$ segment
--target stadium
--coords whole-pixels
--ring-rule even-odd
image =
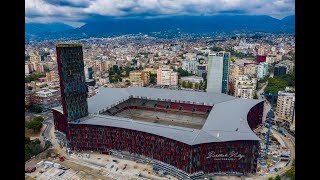
[[[154,170],[161,171],[171,174],[181,179],[194,179],[213,174],[243,174],[256,172],[258,154],[260,146],[260,140],[253,131],[261,124],[263,111],[263,100],[240,99],[226,94],[190,91],[161,89],[142,87],[114,88],[99,87],[97,95],[88,98],[84,74],[84,66],[82,54],[82,45],[76,44],[57,44],[57,50],[58,72],[59,72],[62,104],[62,108],[53,108],[53,113],[55,129],[65,134],[71,149],[75,151],[96,151],[106,154],[110,154],[139,161],[152,163]]]
[[[262,122],[263,101],[257,100],[240,99],[228,95],[202,92],[171,90],[139,87],[119,88],[106,88],[102,87],[96,95],[88,99],[88,109],[89,115],[69,123],[65,120],[61,109],[54,109],[55,129],[67,134],[72,149],[78,151],[90,150],[110,154],[111,150],[122,152],[155,160],[154,166],[180,176],[183,178],[201,174],[220,173],[254,173],[256,169],[259,146],[259,139],[252,130]]]

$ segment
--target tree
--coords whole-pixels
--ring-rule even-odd
[[[285,176],[291,179],[291,180],[295,180],[295,167],[292,167],[292,168],[288,170],[285,174]]]
[[[31,142],[30,137],[25,137],[25,144],[29,144]]]
[[[36,105],[31,105],[29,109],[31,111],[37,113],[41,113],[43,111],[41,107]]]
[[[257,93],[255,93],[253,97],[253,99],[258,99]]]
[[[273,177],[269,177],[268,180],[274,180],[274,178]]]
[[[231,57],[230,59],[232,63],[235,63],[235,61],[234,57]]]
[[[150,77],[150,83],[154,84],[155,83],[156,83],[157,74],[153,74],[150,72],[149,71]]]
[[[187,88],[192,88],[193,87],[193,83],[188,81],[187,86]]]
[[[275,180],[281,180],[281,178],[278,174],[275,178]]]
[[[187,82],[185,81],[182,82],[182,87],[185,88],[187,88]]]
[[[33,118],[34,121],[43,122],[44,118],[41,116],[37,116]]]
[[[199,83],[195,83],[195,89],[199,89]]]
[[[189,76],[190,75],[188,71],[184,70],[183,70],[181,67],[177,69],[178,75],[181,77],[185,76]]]
[[[31,121],[26,124],[26,128],[31,129],[33,129],[34,132],[38,132],[40,131],[42,127],[42,123],[44,119],[43,117],[39,116],[38,117],[34,117]]]

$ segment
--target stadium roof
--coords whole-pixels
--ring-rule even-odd
[[[80,122],[69,122],[76,124],[84,124],[106,126],[130,129],[145,132],[161,136],[179,141],[191,145],[206,143],[242,140],[260,140],[253,131],[252,131],[247,122],[247,114],[252,107],[264,100],[253,100],[236,98],[225,94],[201,92],[176,90],[160,89],[140,87],[118,88],[109,88],[101,87],[96,95],[88,99],[89,116],[80,119]],[[214,106],[209,114],[205,123],[201,129],[195,129],[175,126],[158,124],[138,121],[127,118],[111,116],[99,114],[99,112],[106,110],[132,97],[143,97],[149,99],[164,99],[173,101],[177,101],[189,103],[195,103]]]

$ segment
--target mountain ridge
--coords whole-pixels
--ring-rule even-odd
[[[215,16],[176,16],[157,18],[144,19],[142,18],[127,18],[117,19],[107,18],[104,20],[89,22],[78,28],[69,28],[59,31],[59,33],[54,33],[51,31],[43,32],[36,34],[27,40],[44,40],[64,38],[69,38],[106,37],[117,35],[134,34],[144,33],[142,34],[157,34],[161,36],[161,34],[170,34],[173,36],[183,33],[190,34],[225,33],[254,32],[279,33],[294,33],[294,16],[288,16],[280,20],[266,15],[217,15]]]

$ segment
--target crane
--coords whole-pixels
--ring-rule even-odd
[[[268,157],[268,150],[270,135],[271,122],[273,115],[274,97],[277,96],[283,96],[282,94],[268,93],[261,93],[262,96],[267,96],[271,97],[270,107],[271,106],[269,113],[269,120],[267,121],[268,123],[268,130],[267,132],[265,153],[264,159],[267,159]]]

